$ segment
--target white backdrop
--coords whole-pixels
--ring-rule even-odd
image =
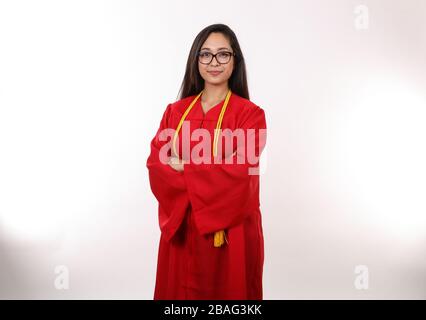
[[[167,104],[176,100],[192,41],[201,29],[212,23],[227,23],[237,35],[246,59],[251,100],[266,111],[268,130],[265,173],[261,176],[261,204],[265,242],[264,299],[348,299],[387,299],[426,298],[426,171],[425,167],[426,71],[426,2],[422,0],[389,1],[385,0],[214,1],[205,6],[198,1],[0,1],[0,299],[75,299],[109,298],[153,299],[159,235],[157,203],[150,190],[145,164],[149,151],[149,144]]]

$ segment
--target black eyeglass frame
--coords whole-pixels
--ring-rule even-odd
[[[215,54],[212,53],[207,51],[199,51],[197,57],[198,55],[198,61],[202,64],[208,65],[209,64],[213,61],[214,58],[216,58],[216,61],[220,64],[226,64],[230,62],[232,57],[236,55],[235,52],[225,51],[220,51]],[[219,53],[220,55],[222,53],[227,53],[231,54],[229,59],[230,60],[225,63],[220,63],[216,57]],[[211,59],[208,63],[204,63],[200,61],[201,55],[203,53],[208,53],[211,55]]]

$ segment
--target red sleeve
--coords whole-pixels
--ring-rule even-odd
[[[170,150],[170,143],[172,136],[173,128],[169,128],[168,121],[171,111],[171,104],[169,104],[164,113],[159,128],[150,145],[150,153],[146,164],[149,174],[150,187],[159,204],[159,222],[161,230],[168,240],[173,236],[185,215],[187,209],[189,205],[189,199],[187,193],[185,181],[183,176],[183,172],[176,171],[167,164],[162,162],[160,158],[160,151],[163,148]],[[166,153],[170,156],[170,151]]]
[[[249,164],[246,151],[247,141],[254,138],[254,147],[257,157],[261,154],[266,142],[266,123],[264,111],[257,106],[246,113],[244,121],[240,126],[247,135],[243,149],[241,144],[234,149],[238,152],[232,156],[232,163],[225,163],[219,164],[215,163],[209,164],[204,163],[198,164],[191,163],[185,164],[183,174],[185,179],[189,197],[193,211],[195,222],[200,234],[206,234],[226,229],[239,224],[255,209],[259,207],[259,175],[248,171],[259,166],[259,161]],[[237,157],[243,157],[244,163],[237,163]],[[259,129],[265,129],[261,135]]]

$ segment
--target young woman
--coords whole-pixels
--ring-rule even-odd
[[[266,124],[264,110],[249,100],[249,96],[244,58],[235,34],[227,25],[215,24],[204,28],[194,40],[188,59],[179,100],[168,105],[164,113],[158,130],[151,142],[151,152],[147,160],[151,190],[159,202],[159,224],[161,228],[154,299],[263,299],[262,281],[264,257],[264,243],[259,198],[259,157],[266,143]],[[234,142],[236,136],[237,146],[226,144],[226,140]]]

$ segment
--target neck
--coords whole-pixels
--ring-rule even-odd
[[[229,90],[228,83],[226,82],[224,83],[219,85],[215,85],[207,83],[205,83],[204,89],[201,97],[202,101],[207,102],[212,102],[224,100]]]

